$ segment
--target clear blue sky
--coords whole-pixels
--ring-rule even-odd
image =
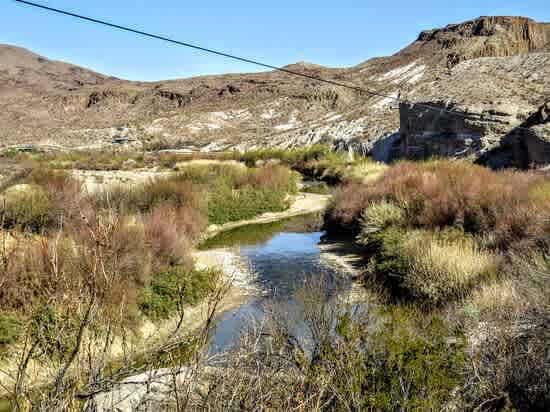
[[[299,61],[306,61],[334,67],[350,66],[361,63],[371,57],[392,54],[414,40],[420,31],[470,19],[483,15],[525,15],[540,21],[550,21],[550,0],[396,0],[390,1],[376,0],[315,0],[226,0],[222,1],[148,0],[33,0],[55,8],[61,8],[126,25],[208,47],[227,51],[280,66]],[[33,9],[10,0],[0,0],[1,8],[0,42],[24,47],[50,58],[69,62],[122,78],[136,80],[153,80],[186,77],[204,74],[258,71],[256,67],[156,41]]]

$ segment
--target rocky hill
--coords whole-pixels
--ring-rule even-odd
[[[118,137],[141,143],[152,142],[194,150],[226,150],[275,145],[285,147],[327,142],[340,148],[370,153],[383,160],[405,157],[420,158],[437,155],[466,157],[496,165],[529,165],[550,161],[548,114],[550,95],[550,25],[521,17],[482,17],[471,21],[422,32],[416,41],[393,56],[377,58],[347,69],[332,69],[308,63],[293,64],[289,69],[378,91],[387,97],[378,97],[277,72],[198,77],[189,79],[149,83],[126,81],[105,76],[64,63],[51,61],[27,51],[9,46],[0,46],[0,138],[3,146],[28,143],[69,147],[95,147],[109,144]],[[421,104],[397,104],[397,97]]]

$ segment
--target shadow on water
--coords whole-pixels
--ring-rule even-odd
[[[327,241],[326,233],[321,231],[322,218],[319,214],[287,220],[273,224],[259,225],[243,227],[217,236],[206,243],[202,247],[235,247],[254,275],[258,293],[251,296],[247,302],[238,308],[226,312],[220,315],[211,336],[211,353],[217,353],[229,350],[238,343],[241,336],[262,321],[267,307],[277,305],[297,317],[295,323],[298,328],[300,324],[299,315],[301,311],[299,299],[296,299],[296,292],[302,288],[307,280],[321,277],[329,295],[338,293],[351,286],[351,276],[339,270],[326,259],[322,258],[323,251],[320,245]],[[345,240],[339,238],[338,243],[340,249],[345,249]],[[353,243],[348,239],[348,246]]]
[[[253,246],[268,242],[272,238],[279,233],[286,232],[293,232],[297,233],[314,232],[320,231],[322,226],[322,214],[313,214],[311,215],[301,216],[265,224],[248,225],[220,233],[213,237],[203,242],[199,247],[200,250],[206,250],[218,248],[239,247],[248,245]]]

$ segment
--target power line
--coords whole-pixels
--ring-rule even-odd
[[[336,86],[343,87],[375,96],[388,98],[391,97],[379,93],[375,91],[368,90],[360,87],[314,76],[280,67],[268,64],[255,60],[238,56],[228,53],[177,40],[167,37],[124,26],[74,13],[24,0],[14,0],[14,1],[45,10],[79,19],[114,28],[147,37],[163,41],[205,52],[227,58],[251,64],[265,68],[290,74],[329,84]]]
[[[204,52],[246,63],[296,76],[339,87],[345,88],[376,97],[380,97],[415,106],[444,113],[448,113],[460,117],[471,120],[474,116],[423,103],[414,102],[403,99],[398,96],[387,95],[377,91],[354,85],[352,85],[303,73],[272,65],[255,60],[216,50],[190,43],[181,41],[129,27],[90,17],[36,3],[24,0],[13,0],[16,2],[55,13],[86,21],[132,33],[142,36],[159,40]],[[495,122],[484,118],[480,115],[478,120],[490,122]],[[528,129],[516,125],[515,129]]]

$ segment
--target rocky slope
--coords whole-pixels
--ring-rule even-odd
[[[293,64],[289,69],[375,90],[389,97],[378,97],[277,72],[215,76],[151,83],[129,82],[100,75],[65,63],[53,62],[24,50],[0,45],[0,120],[3,126],[0,136],[2,146],[27,143],[72,147],[108,145],[119,136],[141,143],[154,141],[192,150],[227,150],[273,145],[287,147],[326,142],[344,149],[370,153],[383,160],[406,157],[421,158],[437,155],[466,157],[496,165],[528,165],[549,162],[548,105],[550,98],[550,24],[519,17],[483,17],[471,21],[421,33],[416,41],[393,56],[376,58],[349,69],[333,69],[306,63]],[[422,104],[397,104],[397,97]]]

